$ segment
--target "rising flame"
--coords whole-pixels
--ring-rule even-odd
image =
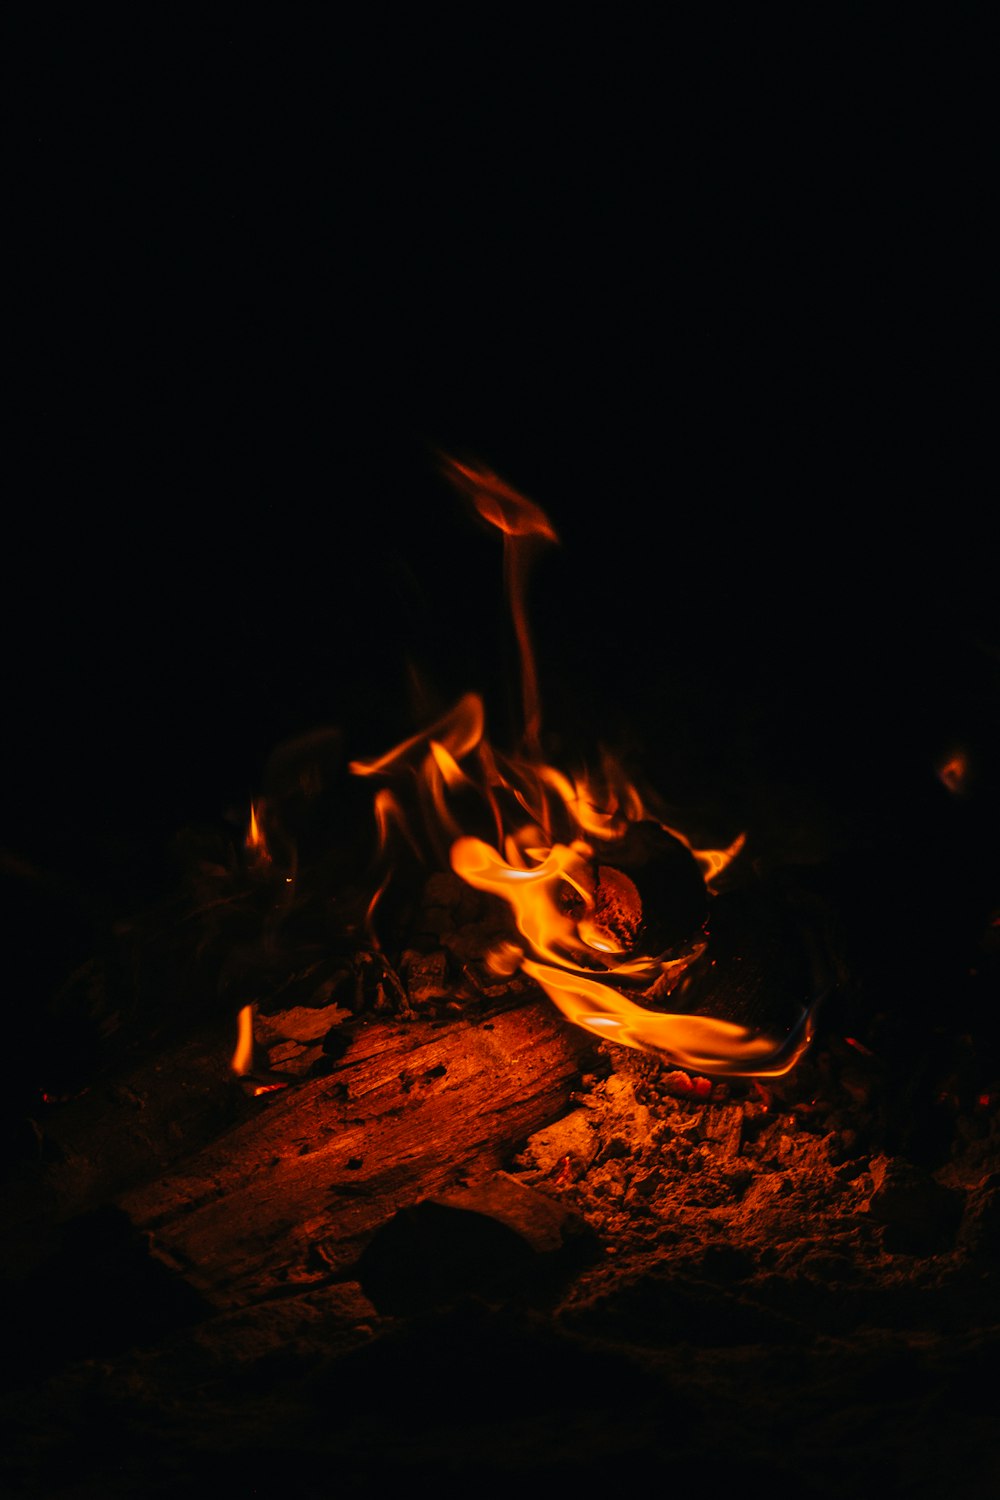
[[[247,1075],[252,1069],[254,1057],[253,1005],[245,1005],[240,1010],[237,1020],[237,1040],[230,1066],[233,1073],[241,1077]]]
[[[677,1067],[714,1075],[775,1076],[790,1071],[812,1039],[812,1015],[807,1010],[791,1035],[778,1039],[757,1035],[736,1023],[648,1008],[626,993],[667,997],[708,942],[704,934],[662,952],[644,952],[631,945],[635,928],[641,929],[641,901],[630,876],[614,867],[616,851],[627,828],[651,824],[689,849],[708,887],[741,851],[742,835],[725,850],[697,849],[653,813],[641,795],[607,756],[602,782],[576,778],[546,763],[500,756],[483,738],[485,717],[482,701],[470,693],[434,726],[373,761],[351,763],[354,774],[403,776],[416,795],[408,818],[394,799],[394,821],[414,845],[446,832],[450,867],[473,888],[501,897],[508,905],[523,946],[504,943],[490,961],[500,974],[519,966],[572,1022],[605,1039],[657,1054]],[[467,820],[491,827],[489,836],[464,831],[454,803],[463,801]],[[382,819],[382,837],[388,839],[389,827]]]
[[[375,758],[350,762],[351,774],[372,780],[374,821],[382,863],[366,915],[369,939],[378,948],[379,905],[393,878],[394,856],[403,850],[450,868],[473,888],[504,900],[519,938],[497,944],[487,961],[499,976],[523,970],[571,1022],[602,1038],[659,1055],[674,1066],[701,1074],[764,1077],[788,1073],[811,1042],[815,1006],[807,1007],[787,1037],[766,1037],[732,1022],[661,1009],[691,965],[707,948],[707,926],[701,918],[671,931],[669,913],[652,913],[624,854],[636,840],[661,855],[690,910],[700,913],[716,882],[744,847],[742,832],[725,849],[700,849],[665,819],[656,800],[640,792],[614,757],[604,751],[597,771],[574,773],[546,763],[540,749],[540,703],[527,619],[526,586],[531,547],[559,540],[547,515],[488,469],[438,454],[442,471],[502,536],[508,600],[520,650],[524,729],[519,752],[504,756],[486,738],[484,701],[469,692],[434,723]],[[242,1012],[238,1055],[249,1068],[250,1013]],[[267,850],[253,813],[248,845]],[[692,902],[691,880],[701,896]]]
[[[247,833],[245,842],[248,849],[255,851],[263,858],[269,858],[266,842],[257,813],[257,808],[255,804],[251,804]]]
[[[537,678],[531,641],[526,600],[528,577],[538,544],[542,542],[558,542],[557,533],[545,512],[487,468],[458,460],[445,453],[438,453],[439,463],[443,473],[459,491],[471,499],[479,516],[502,533],[504,583],[520,655],[525,747],[538,752],[541,715]]]

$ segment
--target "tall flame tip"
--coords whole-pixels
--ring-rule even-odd
[[[478,463],[460,460],[440,449],[436,453],[441,471],[454,487],[469,498],[482,518],[510,537],[537,536],[558,544],[559,537],[547,514],[540,507],[502,479],[490,469]]]

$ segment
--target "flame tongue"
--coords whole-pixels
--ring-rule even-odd
[[[535,545],[559,540],[545,513],[489,470],[441,454],[442,471],[473,503],[479,515],[502,533],[508,598],[520,650],[524,719],[521,750],[517,756],[501,756],[485,739],[485,714],[481,697],[470,692],[436,722],[381,756],[349,762],[350,774],[382,782],[373,792],[373,807],[382,863],[363,921],[376,949],[383,899],[402,861],[438,859],[474,888],[501,898],[510,909],[521,942],[505,942],[489,957],[499,973],[510,974],[520,966],[571,1021],[606,1039],[656,1053],[693,1072],[754,1076],[788,1072],[810,1041],[815,1005],[805,1011],[797,1028],[781,1041],[754,1034],[741,1025],[700,1015],[664,1013],[660,1007],[707,944],[708,897],[714,882],[743,846],[742,834],[725,850],[698,850],[662,816],[656,797],[640,793],[611,755],[603,751],[599,775],[573,775],[545,763],[540,750],[540,710],[525,607],[526,570]],[[252,1049],[245,1015],[233,1068],[245,1072]],[[260,859],[268,852],[254,812],[248,842]]]
[[[608,760],[601,782],[576,779],[532,756],[519,759],[500,756],[485,740],[483,702],[471,693],[433,725],[375,760],[351,762],[354,775],[389,780],[375,794],[375,813],[386,855],[391,831],[399,828],[412,852],[439,850],[463,881],[505,900],[524,946],[507,945],[497,959],[506,972],[519,965],[571,1021],[604,1038],[661,1055],[674,1066],[716,1075],[766,1076],[788,1072],[808,1045],[813,1031],[810,1011],[784,1040],[757,1035],[742,1026],[704,1016],[664,1013],[660,1007],[707,944],[708,895],[712,881],[740,850],[741,838],[724,851],[700,850],[648,811],[640,794]],[[376,909],[393,876],[389,869],[373,897],[368,916],[374,942]]]
[[[506,535],[514,537],[538,536],[557,543],[558,537],[548,517],[542,509],[487,468],[461,461],[445,453],[439,453],[439,460],[442,471],[452,484],[471,499],[480,515]]]
[[[555,844],[541,862],[532,868],[515,868],[482,840],[465,836],[453,843],[450,861],[456,873],[474,887],[503,897],[512,908],[518,929],[536,954],[556,965],[585,963],[589,952],[577,934],[577,925],[558,897],[566,885],[589,905],[592,880],[587,846]]]
[[[463,838],[452,847],[452,867],[474,887],[500,895],[511,905],[518,929],[534,953],[522,959],[522,966],[570,1021],[610,1041],[658,1054],[675,1066],[714,1075],[775,1076],[789,1071],[808,1046],[812,1036],[812,1012],[806,1011],[796,1029],[782,1041],[756,1035],[741,1025],[704,1016],[657,1012],[640,1006],[621,992],[631,983],[661,984],[667,994],[704,944],[672,959],[634,957],[617,964],[617,951],[600,941],[611,924],[606,908],[611,901],[632,907],[634,886],[606,874],[593,893],[588,891],[586,846],[556,846],[535,869],[514,868],[480,840]],[[581,893],[588,916],[577,922],[565,912],[558,893],[564,880]],[[599,953],[608,967],[600,979],[593,971],[593,960]],[[606,880],[612,894],[599,895]]]
[[[653,1012],[642,1008],[602,982],[526,958],[521,967],[539,984],[557,1007],[575,1024],[616,1043],[658,1054],[674,1065],[695,1072],[721,1076],[777,1076],[789,1072],[808,1047],[812,1037],[813,1011],[807,1010],[793,1032],[781,1042],[757,1035],[737,1024],[703,1016]]]
[[[557,533],[543,510],[489,470],[477,465],[467,464],[443,453],[439,455],[442,471],[455,487],[471,499],[479,515],[503,534],[505,585],[520,656],[525,746],[537,752],[541,725],[541,708],[526,604],[527,582],[535,549],[540,542],[558,543]]]

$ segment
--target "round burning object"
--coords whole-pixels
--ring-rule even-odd
[[[681,956],[702,936],[708,918],[708,896],[701,868],[689,848],[657,823],[649,820],[629,824],[624,835],[594,851],[594,884],[589,905],[577,896],[578,910],[573,911],[580,940],[597,954],[607,955],[608,964],[639,957],[668,959]]]

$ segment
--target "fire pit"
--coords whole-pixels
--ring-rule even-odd
[[[527,591],[534,553],[559,542],[546,512],[480,464],[438,454],[439,469],[500,541],[519,670],[521,739],[509,750],[492,742],[483,696],[471,689],[392,748],[354,745],[339,726],[276,747],[243,826],[185,831],[178,885],[122,928],[55,995],[52,1020],[88,1038],[86,1065],[11,1124],[4,1251],[9,1312],[31,1308],[8,1361],[5,1404],[16,1435],[4,1459],[13,1494],[165,1494],[194,1478],[315,1493],[438,1473],[503,1488],[529,1477],[616,1482],[639,1461],[687,1488],[781,1480],[806,1496],[971,1494],[989,1482],[996,1457],[988,1379],[1000,1318],[993,1272],[1000,1222],[995,890],[962,887],[969,900],[939,905],[941,849],[960,851],[969,795],[967,756],[955,747],[920,782],[896,898],[881,892],[864,840],[832,842],[807,859],[767,827],[731,827],[717,845],[607,745],[591,765],[548,753]]]

